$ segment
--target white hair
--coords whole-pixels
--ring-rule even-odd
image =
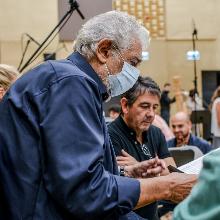
[[[79,32],[76,38],[74,46],[74,50],[79,52],[81,54],[86,57],[90,60],[95,54],[98,42],[103,39],[106,38],[112,41],[112,45],[120,49],[129,49],[135,40],[139,40],[142,46],[142,50],[144,50],[148,47],[149,43],[149,34],[148,30],[139,23],[134,17],[127,14],[127,13],[116,11],[111,11],[96,16],[87,21],[82,27]]]

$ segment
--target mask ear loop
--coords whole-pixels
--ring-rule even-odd
[[[111,75],[107,65],[106,63],[104,64],[107,72],[108,77],[110,75]]]
[[[122,56],[120,51],[116,45],[113,45],[113,48],[116,50],[123,62],[125,62],[124,58],[122,57],[124,56]]]
[[[111,86],[109,80],[110,79],[108,79],[111,74],[106,63],[104,65],[106,69],[107,73],[106,84],[107,82],[106,88],[107,86],[107,92],[109,95],[110,97],[111,95]]]

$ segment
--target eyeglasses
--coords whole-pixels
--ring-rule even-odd
[[[151,154],[149,149],[146,144],[142,144],[141,147],[142,150],[145,155],[149,157],[149,159],[152,159],[153,158]]]

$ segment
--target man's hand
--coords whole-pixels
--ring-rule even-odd
[[[171,181],[170,188],[170,196],[169,200],[173,202],[177,203],[181,201],[187,197],[191,191],[192,187],[193,187],[197,180],[197,175],[193,175],[181,173],[172,173],[166,176],[166,177],[170,179],[169,181]]]
[[[126,176],[132,177],[135,178],[139,178],[154,177],[160,175],[163,170],[164,170],[166,166],[164,161],[157,158],[156,156],[156,158],[140,162],[137,163],[133,165],[125,166],[125,170]]]
[[[133,157],[125,151],[123,150],[121,151],[122,155],[123,156],[117,156],[116,158],[118,166],[124,166],[133,165],[139,162]]]

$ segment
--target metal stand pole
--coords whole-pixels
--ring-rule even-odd
[[[57,29],[58,29],[65,20],[69,14],[70,15],[74,10],[78,10],[77,11],[82,19],[84,19],[84,17],[82,13],[80,12],[78,3],[77,2],[77,1],[70,0],[69,2],[70,6],[70,8],[67,12],[59,22],[49,34],[45,39],[39,46],[36,50],[27,61],[19,70],[21,72],[30,64],[32,60],[40,50],[45,44],[51,36],[55,31]]]

